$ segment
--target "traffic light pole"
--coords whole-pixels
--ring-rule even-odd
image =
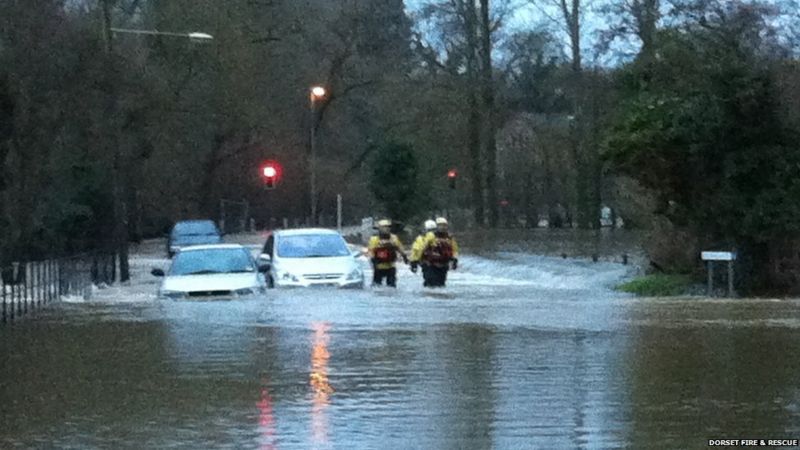
[[[457,172],[456,169],[450,169],[447,174],[448,183],[449,191],[450,191],[448,205],[445,209],[445,216],[448,221],[451,220],[450,213],[450,206],[455,204],[456,197],[455,193],[456,187]]]

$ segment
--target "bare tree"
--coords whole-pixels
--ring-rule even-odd
[[[598,45],[598,49],[602,52],[608,51],[614,41],[618,39],[623,39],[632,35],[639,39],[641,45],[638,51],[639,58],[646,60],[653,56],[657,28],[661,15],[662,0],[613,0],[601,6],[598,11],[606,18],[607,27],[600,34]]]
[[[570,121],[570,151],[578,172],[575,181],[576,206],[579,226],[590,228],[598,226],[597,219],[600,206],[600,170],[597,143],[592,137],[596,135],[590,128],[590,114],[586,114],[586,106],[591,103],[587,95],[593,95],[586,90],[581,41],[583,16],[592,2],[579,0],[529,0],[561,28],[566,35],[570,52],[572,113],[569,117]],[[554,7],[559,11],[558,15],[549,13]]]
[[[495,87],[493,79],[493,67],[492,52],[493,48],[492,37],[493,32],[496,28],[491,19],[490,4],[489,0],[480,0],[480,9],[479,28],[480,42],[479,53],[481,57],[480,66],[480,74],[483,121],[483,152],[487,162],[486,167],[486,177],[487,199],[489,211],[489,226],[494,227],[498,226],[499,212],[499,207],[497,185],[497,157],[496,132],[497,126],[495,116]]]

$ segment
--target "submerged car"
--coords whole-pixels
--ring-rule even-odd
[[[228,299],[240,297],[263,295],[267,289],[264,273],[268,266],[259,267],[248,249],[241,245],[233,244],[210,245],[186,247],[176,254],[167,273],[160,269],[152,269],[153,276],[164,277],[159,290],[159,297],[174,299]]]
[[[345,288],[364,288],[364,272],[356,258],[361,253],[351,251],[341,234],[333,230],[313,228],[276,231],[269,236],[259,257],[259,263],[270,266],[267,273],[267,283],[269,287],[308,287],[325,286]]]
[[[189,220],[177,222],[173,227],[167,239],[167,252],[170,258],[182,248],[188,246],[210,244],[217,244],[222,242],[222,237],[220,232],[215,223],[210,220]]]

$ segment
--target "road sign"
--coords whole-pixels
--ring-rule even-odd
[[[701,254],[701,259],[705,261],[732,261],[736,259],[736,252],[712,251],[702,251]]]
[[[707,293],[708,297],[713,295],[714,267],[714,261],[727,261],[728,271],[727,277],[728,285],[728,297],[735,297],[734,288],[734,265],[733,261],[736,260],[736,252],[714,251],[704,251],[700,253],[702,261],[707,261],[708,270]]]

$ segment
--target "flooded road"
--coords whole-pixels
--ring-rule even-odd
[[[10,326],[0,327],[0,448],[503,448],[702,448],[713,438],[783,439],[800,437],[800,317],[797,300],[636,299],[609,289],[632,271],[628,266],[504,252],[465,256],[444,290],[423,290],[420,277],[401,268],[397,290],[270,290],[265,298],[226,302],[176,302],[155,300],[157,280],[146,274],[152,266],[164,265],[159,244],[141,248],[132,261],[135,272],[133,285],[98,290],[91,300],[69,299]]]

